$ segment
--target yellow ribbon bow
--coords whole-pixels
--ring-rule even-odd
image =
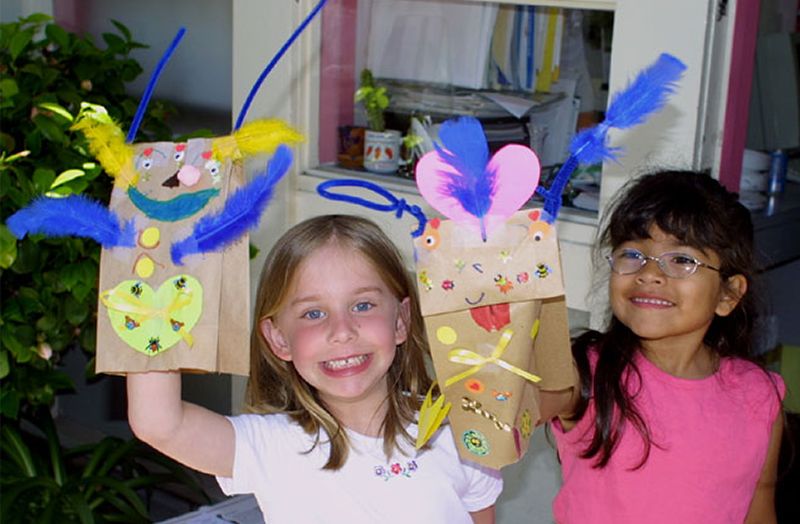
[[[118,288],[100,293],[100,300],[110,310],[136,315],[139,322],[143,322],[155,318],[159,318],[165,322],[170,322],[173,313],[189,305],[192,301],[192,291],[183,291],[177,294],[170,304],[162,308],[158,308],[147,304],[137,297],[125,292],[120,292]],[[182,327],[177,331],[182,339],[191,347],[193,343],[193,336]]]
[[[521,377],[534,383],[541,381],[541,378],[500,359],[507,347],[514,333],[512,329],[505,329],[491,355],[486,357],[467,349],[456,349],[449,352],[448,357],[451,362],[468,365],[472,365],[472,367],[463,372],[448,378],[445,382],[445,387],[448,387],[480,371],[486,364],[493,363]]]

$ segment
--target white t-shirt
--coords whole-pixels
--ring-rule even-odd
[[[229,418],[235,429],[235,458],[232,478],[216,477],[219,484],[225,494],[254,493],[268,524],[342,523],[355,524],[384,524],[413,522],[423,524],[455,524],[472,522],[469,513],[493,505],[502,490],[502,478],[499,471],[489,469],[459,458],[449,427],[445,426],[429,441],[430,449],[417,452],[411,445],[408,457],[396,452],[388,463],[383,453],[382,440],[348,432],[352,446],[345,465],[338,471],[321,470],[329,455],[328,443],[319,444],[311,453],[304,453],[312,447],[313,439],[285,415],[242,415]],[[416,425],[408,429],[414,437]]]

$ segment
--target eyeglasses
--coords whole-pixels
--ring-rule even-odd
[[[668,277],[680,279],[687,278],[696,272],[699,267],[704,267],[719,272],[720,269],[705,263],[686,253],[674,252],[665,253],[659,256],[648,256],[635,249],[621,249],[606,257],[613,272],[622,275],[627,275],[637,273],[651,260],[657,263],[662,272]]]

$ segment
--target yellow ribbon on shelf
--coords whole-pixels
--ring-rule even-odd
[[[534,383],[541,381],[541,378],[500,359],[507,347],[514,333],[512,329],[505,329],[491,355],[486,357],[470,350],[460,348],[449,351],[448,358],[451,362],[473,366],[463,372],[448,378],[445,382],[445,387],[448,387],[480,371],[486,364],[493,363],[521,377]]]
[[[189,305],[192,301],[192,291],[185,291],[178,293],[170,304],[163,308],[159,308],[146,304],[141,300],[133,295],[123,292],[119,293],[117,288],[116,288],[100,294],[100,300],[108,309],[122,313],[128,313],[136,315],[138,321],[143,322],[155,318],[160,318],[162,321],[169,322],[173,313]],[[182,327],[177,332],[182,338],[191,348],[193,345],[193,336]]]

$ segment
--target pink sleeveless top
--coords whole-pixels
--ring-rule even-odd
[[[552,505],[556,523],[683,523],[740,523],[744,521],[759,477],[765,462],[772,426],[779,412],[785,389],[782,379],[774,373],[766,374],[754,364],[738,359],[723,359],[717,372],[711,376],[697,380],[683,379],[668,375],[638,353],[635,362],[641,374],[642,388],[634,373],[630,375],[628,391],[638,391],[635,401],[651,432],[652,443],[648,460],[640,469],[631,470],[642,461],[643,443],[638,432],[628,424],[607,466],[601,470],[592,468],[595,459],[581,459],[579,455],[589,441],[595,409],[591,401],[585,415],[571,431],[564,433],[557,420],[552,425],[562,466],[563,484]],[[595,354],[589,354],[593,369],[597,358]]]

